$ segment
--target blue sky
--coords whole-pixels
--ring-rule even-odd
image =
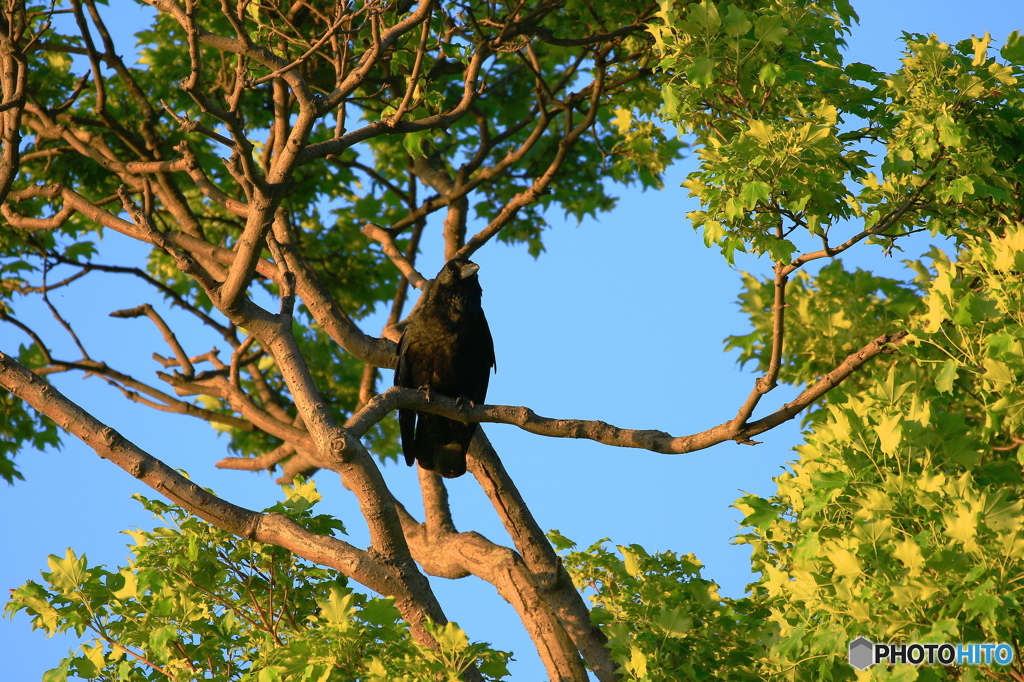
[[[691,228],[684,215],[697,207],[679,186],[695,162],[690,157],[671,169],[663,192],[623,191],[617,210],[596,220],[560,225],[545,235],[546,254],[535,260],[522,249],[494,243],[476,255],[498,359],[487,402],[529,406],[544,416],[600,419],[626,428],[659,428],[680,436],[702,430],[734,416],[755,379],[723,351],[723,338],[748,330],[735,302],[741,279]],[[766,495],[800,439],[798,425],[791,423],[763,435],[755,448],[728,443],[695,454],[670,456],[602,446],[586,441],[540,438],[501,424],[485,428],[543,529],[556,529],[584,547],[607,536],[616,544],[638,543],[650,551],[693,552],[705,565],[704,576],[718,581],[725,596],[740,596],[750,577],[747,549],[730,544],[742,516],[729,505],[746,492]],[[151,525],[151,518],[129,496],[156,494],[70,438],[61,451],[24,453],[17,461],[27,480],[0,490],[0,542],[8,549],[0,566],[0,588],[14,588],[45,569],[47,555],[71,548],[110,568],[125,563],[127,537],[118,531]],[[142,447],[233,502],[258,510],[274,504],[282,494],[269,475],[215,470],[212,464],[224,455],[224,442],[205,424],[132,406],[98,380],[67,376],[53,380],[61,390]],[[1012,29],[1024,30],[1024,5],[1017,0],[977,1],[854,1],[862,22],[852,34],[847,58],[892,71],[899,65],[901,32],[936,32],[942,40],[957,41],[988,30],[999,44]],[[106,312],[157,301],[151,292],[99,274],[52,298],[63,314],[77,320],[87,346],[122,361],[146,378],[157,368],[148,355],[162,344],[148,320],[110,320]],[[517,653],[512,680],[544,680],[543,670],[510,607],[485,583],[472,578],[456,581],[431,579],[447,614],[474,638]],[[75,644],[71,638],[46,639],[21,615],[13,621],[0,618],[0,652],[5,662],[5,680],[36,680]],[[456,525],[504,543],[504,530],[471,476],[449,483]],[[354,501],[333,476],[321,473],[316,480],[325,498],[320,510],[343,519],[356,545],[365,545],[365,533]],[[420,509],[415,471],[391,463],[383,473],[410,511]],[[115,235],[103,242],[100,261],[144,257],[144,250]],[[874,249],[846,260],[864,268],[896,275],[901,265]],[[13,353],[24,339],[10,326],[0,327],[0,349]],[[794,393],[782,387],[763,400],[760,415],[787,401]],[[55,324],[43,308],[25,319],[45,330]],[[436,249],[420,260],[425,276],[442,265]],[[771,270],[766,262],[747,260],[737,266],[763,276]],[[198,354],[213,340],[187,339]],[[99,321],[86,323],[100,300]],[[884,330],[865,331],[865,341]],[[366,329],[379,332],[376,319]]]

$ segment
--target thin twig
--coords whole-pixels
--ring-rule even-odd
[[[190,360],[171,329],[163,319],[150,304],[146,303],[131,309],[110,312],[110,317],[121,318],[132,318],[146,316],[155,324],[162,334],[165,341],[174,353],[185,376],[191,378],[194,374],[194,369]]]

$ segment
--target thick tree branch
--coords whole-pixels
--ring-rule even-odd
[[[105,425],[5,353],[0,352],[0,385],[79,439],[104,459],[110,461],[187,511],[224,530],[242,538],[279,546],[317,564],[332,567],[382,595],[394,597],[396,606],[410,625],[413,637],[420,643],[434,649],[440,647],[423,625],[428,617],[441,625],[447,622],[431,594],[424,604],[423,589],[430,595],[424,579],[417,589],[409,587],[408,576],[400,568],[378,560],[373,554],[359,549],[343,541],[313,533],[281,514],[255,512],[230,503],[214,495],[127,440],[111,427]],[[479,674],[471,668],[464,676],[469,680],[480,680]]]
[[[432,575],[453,579],[474,575],[493,585],[499,593],[519,614],[547,670],[550,679],[568,682],[585,682],[587,675],[572,642],[551,606],[543,596],[536,580],[519,555],[510,549],[493,543],[475,531],[460,533],[444,528],[431,528],[429,523],[418,523],[399,505],[400,516],[415,559]],[[427,475],[437,477],[430,472],[421,472]]]
[[[479,429],[475,437],[468,461],[468,467],[488,497],[545,599],[551,605],[586,664],[601,682],[614,682],[619,679],[618,666],[610,656],[606,637],[599,627],[592,623],[589,609],[515,485],[483,430]]]
[[[103,458],[113,463],[189,512],[239,537],[283,547],[313,562],[333,567],[383,595],[405,595],[401,583],[368,554],[340,540],[311,533],[281,514],[263,514],[239,507],[217,497],[130,442],[113,429],[105,425],[4,353],[0,351],[0,385],[79,439]],[[428,635],[424,640],[422,630],[417,639],[425,644],[436,646]]]
[[[16,176],[21,162],[20,157],[22,114],[26,102],[25,91],[28,69],[24,54],[19,43],[22,37],[13,22],[3,21],[0,27],[0,110],[0,190],[0,202],[4,202]],[[43,30],[49,27],[48,21]]]

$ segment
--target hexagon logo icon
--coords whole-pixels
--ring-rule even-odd
[[[850,665],[859,670],[863,670],[875,664],[874,655],[874,644],[863,636],[860,636],[849,643],[849,661]]]

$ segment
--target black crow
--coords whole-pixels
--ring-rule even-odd
[[[452,259],[445,265],[424,294],[424,300],[411,316],[400,340],[394,385],[434,392],[459,400],[468,400],[477,404],[484,403],[491,369],[496,367],[492,337],[481,305],[482,291],[477,274],[479,265],[465,259]],[[421,467],[449,478],[461,476],[466,470],[466,451],[478,427],[477,423],[467,424],[431,414],[412,410],[398,410],[403,448],[408,466],[418,462]]]

